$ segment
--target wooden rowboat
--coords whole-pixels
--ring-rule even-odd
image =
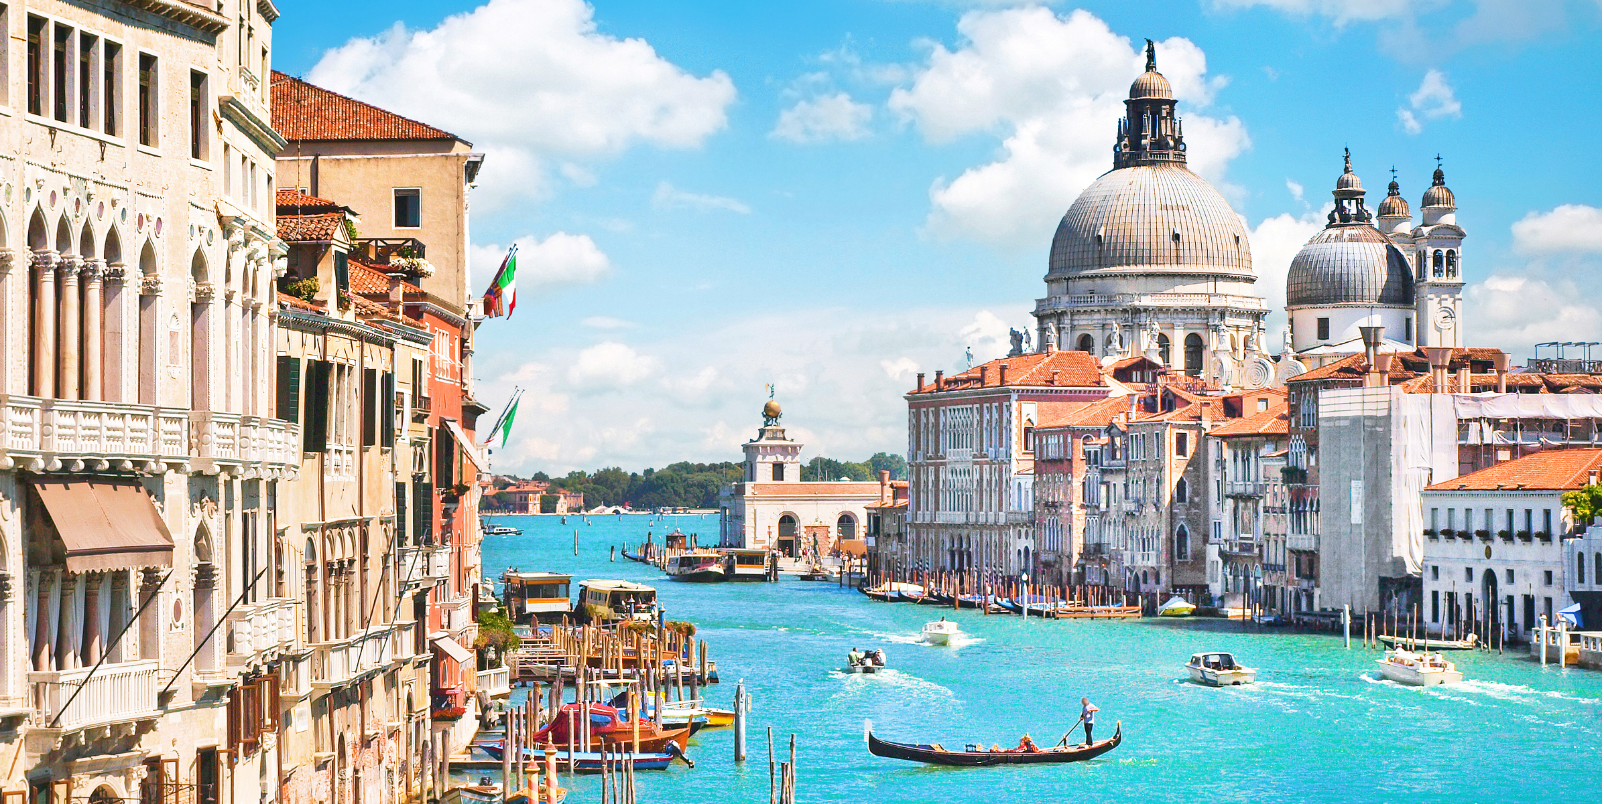
[[[1075,762],[1089,760],[1108,752],[1118,746],[1122,740],[1120,726],[1116,721],[1116,729],[1112,737],[1086,746],[1061,746],[1030,752],[1025,751],[949,750],[938,744],[906,744],[880,740],[872,734],[872,730],[866,732],[870,754],[888,758],[946,766],[967,767]]]

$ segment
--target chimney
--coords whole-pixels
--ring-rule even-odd
[[[917,374],[916,381],[916,389],[922,389],[925,385],[925,373],[921,372]]]
[[[935,373],[934,382],[937,391],[943,390],[943,376],[944,372],[938,369]]]
[[[403,286],[406,278],[399,274],[388,274],[388,301],[397,306],[398,311],[400,303],[404,300],[404,293]]]
[[[1204,400],[1200,402],[1200,419],[1206,430],[1214,419],[1213,400]]]
[[[1395,357],[1394,353],[1377,353],[1376,360],[1377,364],[1376,369],[1378,373],[1380,381],[1380,385],[1386,385],[1392,363],[1394,362]]]
[[[1049,381],[1049,385],[1054,385],[1055,387],[1058,383],[1058,379],[1060,374],[1060,370],[1051,370],[1051,376]]]
[[[1133,420],[1137,410],[1138,402],[1137,395],[1133,393],[1128,395],[1129,405],[1129,415]]]
[[[1448,384],[1447,370],[1453,351],[1453,347],[1424,347],[1431,369],[1433,380],[1434,390],[1439,393],[1445,392]]]
[[[985,365],[982,365],[979,370],[979,376],[980,386],[982,387],[986,386],[988,378],[989,366]]]
[[[887,503],[892,501],[890,474],[888,470],[879,470],[880,496],[881,503]]]
[[[1000,386],[1007,386],[1007,375],[1008,363],[1004,362],[999,365],[998,382]]]
[[[1383,327],[1377,326],[1359,326],[1364,349],[1365,359],[1365,387],[1374,387],[1385,383],[1380,382],[1376,372],[1377,352],[1382,339]]]
[[[1045,347],[1044,351],[1050,354],[1056,352],[1058,349],[1056,341],[1050,338],[1043,343]]]
[[[1497,380],[1497,393],[1507,393],[1507,375],[1510,364],[1510,355],[1500,351],[1493,356],[1493,365]]]

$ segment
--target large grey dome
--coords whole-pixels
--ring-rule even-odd
[[[1312,237],[1291,262],[1287,284],[1287,306],[1362,305],[1408,306],[1413,303],[1412,277],[1406,257],[1380,232],[1369,225],[1330,226]]]
[[[1112,271],[1124,273],[1198,273],[1253,277],[1251,254],[1245,227],[1223,197],[1206,181],[1178,163],[1126,167],[1110,171],[1091,184],[1068,209],[1055,234],[1049,258],[1049,277]]]

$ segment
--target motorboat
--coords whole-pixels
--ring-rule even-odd
[[[1115,732],[1110,738],[1087,745],[1068,746],[1063,740],[1059,745],[1045,749],[1038,748],[1023,739],[1019,748],[1004,750],[989,750],[980,745],[967,745],[963,751],[947,749],[938,743],[929,744],[898,743],[881,740],[874,736],[871,729],[865,729],[869,752],[875,756],[936,765],[968,767],[1076,762],[1092,759],[1116,748],[1122,740],[1120,726],[1117,722]]]
[[[927,644],[945,646],[950,645],[952,640],[961,633],[957,623],[943,618],[937,621],[926,623],[922,630],[922,638]]]
[[[632,754],[622,742],[608,740],[608,753],[604,755],[599,751],[575,751],[571,753],[564,748],[555,751],[555,760],[559,767],[576,772],[598,772],[602,770],[604,757],[609,763],[632,759],[635,770],[665,770],[677,758],[689,765],[693,765],[676,743],[670,743],[661,751],[643,751]],[[499,760],[505,752],[504,742],[499,741],[472,744],[494,759]],[[545,755],[543,749],[534,748],[523,751],[525,763],[536,764],[544,761]],[[508,798],[508,804],[515,804],[514,799]]]
[[[1428,652],[1413,652],[1398,646],[1377,661],[1383,675],[1394,682],[1411,686],[1430,686],[1460,682],[1464,677],[1454,663]]]
[[[905,602],[922,600],[926,594],[925,588],[921,585],[901,582],[886,582],[874,587],[864,587],[860,590],[865,596],[884,602]]]
[[[493,784],[489,777],[480,777],[478,784],[461,785],[449,788],[441,799],[441,804],[502,804],[501,785]]]
[[[1195,610],[1196,606],[1175,595],[1158,608],[1158,616],[1178,617],[1191,616]]]
[[[772,562],[770,551],[763,549],[725,548],[718,551],[724,559],[725,580],[734,581],[767,581],[771,575]]]
[[[483,527],[483,534],[489,536],[499,536],[522,535],[523,531],[519,528],[506,525],[489,525],[487,522]]]
[[[647,585],[620,580],[602,579],[589,579],[581,582],[575,614],[581,621],[605,624],[626,621],[653,623],[657,620],[658,608],[655,589]]]
[[[629,723],[626,714],[613,707],[598,703],[584,704],[569,703],[562,706],[549,724],[530,735],[529,745],[543,745],[548,742],[558,746],[567,746],[571,738],[577,740],[579,749],[598,751],[605,745],[622,745],[625,741],[634,742],[636,727]],[[671,744],[683,751],[691,732],[690,726],[656,728],[655,722],[642,716],[638,725],[640,751],[646,752],[666,752]],[[588,747],[582,736],[586,731],[590,738]],[[587,713],[589,720],[588,726],[583,721]]]
[[[696,550],[669,556],[664,567],[665,572],[671,580],[687,582],[722,582],[727,580],[724,555],[708,550]]]
[[[662,705],[663,711],[663,725],[668,726],[690,725],[700,723],[702,727],[714,728],[734,725],[734,711],[704,706],[700,698],[679,701],[665,700]],[[658,696],[653,692],[645,692],[641,702],[641,717],[655,720],[654,706]],[[609,701],[609,705],[622,710],[627,704],[628,689],[617,694]]]
[[[848,664],[841,668],[841,672],[849,674],[871,674],[876,673],[885,668],[886,658],[883,650],[876,649],[857,656],[855,660],[849,655]]]
[[[1230,652],[1195,653],[1186,666],[1193,682],[1214,687],[1231,686],[1254,683],[1256,675],[1256,670],[1238,664]]]
[[[510,617],[517,623],[540,622],[555,622],[573,609],[569,597],[570,575],[545,572],[524,572],[509,568],[500,578],[502,586],[502,601]]]
[[[1478,647],[1478,636],[1472,632],[1463,639],[1454,639],[1411,638],[1407,636],[1381,635],[1377,639],[1390,647],[1392,646],[1435,651],[1452,650],[1470,650]]]

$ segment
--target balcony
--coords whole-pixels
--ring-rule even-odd
[[[433,689],[431,695],[431,719],[438,721],[453,721],[462,717],[466,712],[466,693],[460,689]]]
[[[299,601],[294,599],[277,599],[258,604],[238,607],[229,616],[232,626],[233,643],[228,657],[231,667],[260,666],[270,663],[284,653],[294,649]]]
[[[1318,535],[1312,534],[1289,534],[1287,537],[1287,545],[1288,549],[1297,551],[1316,552],[1319,550],[1319,539]]]
[[[385,266],[391,264],[391,257],[410,258],[426,258],[426,244],[416,238],[357,238],[352,243],[351,257],[372,265]]]
[[[1266,494],[1268,485],[1267,483],[1256,481],[1230,481],[1225,484],[1226,495],[1233,497],[1261,498]]]
[[[417,546],[399,548],[398,553],[398,560],[400,564],[400,577],[409,585],[416,587],[431,586],[451,577],[451,547]]]
[[[157,718],[158,660],[151,659],[103,666],[90,678],[91,667],[59,672],[29,672],[28,679],[39,725],[48,727],[55,720],[55,727],[67,732],[90,728]]]
[[[401,657],[412,655],[411,639],[398,638],[396,634],[404,631],[410,636],[409,629],[379,625],[344,640],[314,644],[311,656],[312,664],[311,684],[316,689],[323,690],[349,683],[367,673],[381,669]],[[397,641],[406,641],[406,645],[397,650]]]
[[[1219,550],[1222,557],[1237,558],[1255,558],[1259,557],[1260,545],[1255,540],[1247,539],[1231,540],[1227,539],[1220,544]]]
[[[476,619],[472,610],[472,599],[465,596],[450,604],[445,610],[447,630],[454,634],[463,634],[467,629],[476,624]]]
[[[207,472],[246,465],[264,465],[277,469],[299,466],[301,454],[298,427],[282,420],[219,412],[197,411],[190,414],[190,435],[197,467]]]
[[[510,696],[511,692],[510,677],[510,668],[504,667],[477,671],[477,689],[492,698]]]
[[[129,470],[154,469],[161,463],[183,464],[190,458],[186,410],[101,402],[47,399],[24,396],[0,396],[5,405],[5,436],[0,468],[23,467],[34,471]]]

